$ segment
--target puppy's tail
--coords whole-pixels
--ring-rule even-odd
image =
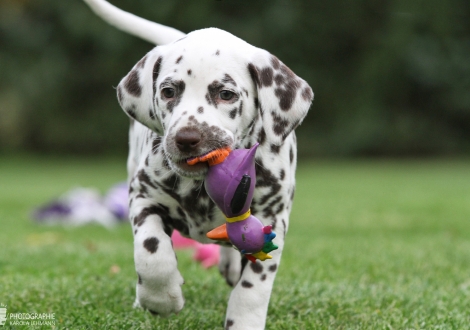
[[[177,40],[185,36],[184,32],[153,22],[152,22],[124,11],[112,5],[104,0],[84,0],[95,13],[105,21],[111,25],[123,31],[157,45],[167,44]]]

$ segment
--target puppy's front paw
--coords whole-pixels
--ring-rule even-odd
[[[176,283],[169,284],[161,287],[155,286],[147,286],[144,284],[137,284],[136,295],[137,297],[133,307],[139,307],[149,311],[152,315],[166,317],[174,313],[176,314],[181,311],[184,306],[184,299],[181,288],[182,280],[180,285],[177,280]]]

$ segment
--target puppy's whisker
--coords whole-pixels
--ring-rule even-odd
[[[176,186],[179,179],[179,175],[178,177],[177,175],[173,185],[172,190],[175,191]]]
[[[188,180],[188,184],[184,187],[184,191],[188,191],[190,190],[190,186],[191,186],[195,183],[191,180]]]
[[[196,199],[199,198],[200,193],[202,189],[202,185],[200,185],[198,191],[198,195],[197,193]]]
[[[255,159],[255,164],[262,168],[267,170],[266,167],[265,167],[260,163],[258,161],[257,162],[255,157]]]

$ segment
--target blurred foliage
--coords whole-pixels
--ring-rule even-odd
[[[310,83],[315,93],[315,99],[309,115],[298,131],[300,155],[338,156],[390,155],[394,156],[447,155],[461,155],[470,153],[470,2],[466,0],[361,0],[288,0],[199,0],[195,1],[173,0],[111,0],[113,4],[136,15],[189,32],[196,29],[213,26],[226,30],[257,46],[269,50]],[[120,111],[113,87],[152,46],[145,42],[114,29],[95,16],[81,0],[1,0],[0,5],[0,151],[30,151],[54,153],[126,153],[128,118]]]

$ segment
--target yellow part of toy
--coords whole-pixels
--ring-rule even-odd
[[[267,259],[272,259],[272,256],[268,254],[263,251],[260,251],[258,252],[252,254],[250,254],[254,257],[262,261],[265,261]]]
[[[234,217],[230,218],[226,218],[226,221],[230,223],[241,221],[242,221],[248,218],[251,214],[251,210],[249,208],[248,211],[241,215]]]

